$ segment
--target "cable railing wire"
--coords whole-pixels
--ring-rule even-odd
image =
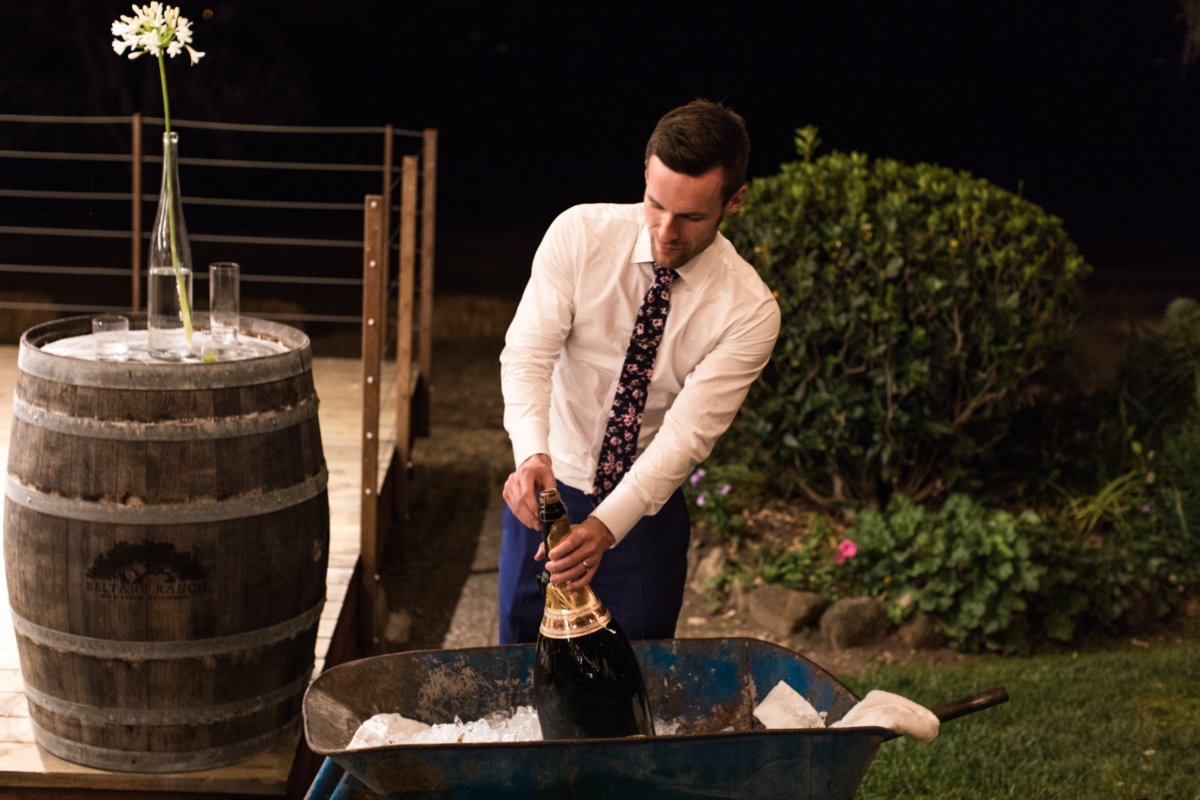
[[[46,275],[117,277],[128,277],[130,270],[121,268],[58,266],[15,264],[0,264],[0,272],[25,274]],[[313,276],[242,274],[239,279],[244,283],[339,286],[362,286],[362,278],[345,278]],[[208,281],[208,275],[200,271],[193,276],[196,281]]]
[[[300,162],[189,157],[180,157],[177,162],[181,165],[211,167],[339,172],[366,172],[379,173],[381,165],[333,162]],[[127,163],[132,161],[133,156],[128,154],[63,152],[57,151],[31,151],[2,149],[0,154],[2,158],[91,162],[102,163]],[[162,163],[162,155],[145,154],[142,159],[143,163]]]
[[[387,163],[368,164],[322,161],[279,161],[262,159],[181,157],[179,164],[199,168],[339,173],[379,173],[387,168]],[[172,121],[177,128],[258,133],[357,135],[423,138],[426,132],[377,126],[311,126],[223,123],[176,119]],[[362,203],[347,202],[184,196],[185,205],[238,209],[360,212]],[[340,249],[362,248],[361,239],[219,234],[193,232],[188,238],[197,243],[208,243]],[[0,188],[0,199],[133,203],[133,192]],[[63,163],[131,164],[137,156],[127,153],[0,149],[0,159],[55,161]],[[0,235],[130,240],[134,235],[132,230],[24,225],[1,225]],[[85,117],[50,115],[0,114],[0,122],[60,125],[162,125],[162,118],[120,116]],[[131,275],[127,268],[16,264],[0,263],[0,273],[85,277],[122,278]],[[240,277],[245,283],[361,287],[363,279],[313,276],[244,274]],[[119,306],[71,303],[2,302],[0,308],[92,313],[123,309]],[[360,323],[360,315],[261,313],[262,318],[319,322]],[[396,191],[401,182],[402,166],[391,163],[388,193]],[[388,251],[399,251],[399,225],[389,226]],[[142,164],[162,164],[162,156],[142,152]],[[141,202],[156,202],[159,194],[143,192]],[[140,239],[149,240],[150,231],[142,229]],[[196,280],[207,280],[207,276],[197,272]]]
[[[361,203],[300,201],[264,200],[186,196],[181,199],[185,205],[205,205],[210,206],[301,210],[332,210],[361,212]],[[29,199],[80,200],[115,201],[129,202],[132,198],[132,192],[78,192],[39,190],[16,190],[0,188],[0,197],[7,197]],[[142,196],[142,202],[153,202],[158,200],[158,195],[145,192]]]
[[[85,314],[94,313],[115,313],[128,312],[128,306],[89,304],[48,303],[29,303],[6,301],[0,301],[0,310],[46,311],[56,313],[60,312]],[[283,312],[255,311],[254,316],[263,319],[283,321],[301,321],[331,323],[359,323],[362,317],[355,315],[318,314],[295,314]]]
[[[129,124],[131,119],[129,116],[69,116],[47,115],[0,114],[0,122],[16,122],[60,124]]]
[[[12,150],[2,149],[0,153],[1,158],[44,160],[75,161],[108,162],[123,162],[128,163],[132,161],[132,154],[90,153]]]
[[[214,122],[193,120],[175,119],[174,123],[177,127],[186,128],[251,132],[269,132],[315,134],[383,134],[387,129],[381,126],[311,126]],[[130,124],[131,116],[80,116],[0,114],[0,122],[67,124]],[[421,138],[424,131],[393,128],[393,134],[399,136]],[[144,116],[143,122],[157,125],[166,122],[163,118]]]
[[[96,276],[128,277],[130,270],[123,268],[31,265],[17,264],[0,264],[0,272],[36,274],[57,275]]]

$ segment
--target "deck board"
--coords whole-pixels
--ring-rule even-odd
[[[8,796],[5,787],[25,787],[120,791],[199,791],[220,794],[284,795],[299,738],[234,766],[197,772],[158,775],[108,772],[75,765],[52,756],[34,743],[21,677],[4,573],[0,568],[0,703],[0,795]],[[321,618],[316,648],[314,678],[323,667],[327,651],[359,553],[361,478],[362,395],[361,364],[355,359],[314,358],[313,374],[320,405],[319,415],[323,448],[329,472],[328,490],[331,514],[331,535],[326,604]],[[18,374],[16,345],[0,345],[0,464],[7,466],[13,392]],[[386,363],[383,378],[385,396],[381,399],[379,484],[394,447],[395,413],[394,381],[395,363]],[[0,534],[4,522],[0,513]]]

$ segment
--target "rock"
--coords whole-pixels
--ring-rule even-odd
[[[1189,598],[1184,604],[1182,609],[1182,613],[1185,618],[1191,620],[1200,619],[1200,596],[1194,596]]]
[[[706,555],[700,560],[695,569],[690,586],[696,593],[703,596],[706,592],[708,582],[720,575],[727,566],[727,557],[723,548],[717,546],[710,549]]]
[[[866,597],[844,599],[836,602],[826,610],[820,619],[820,629],[823,636],[829,644],[838,649],[843,649],[871,644],[875,642],[886,634],[889,624],[882,608],[874,599]]]
[[[1146,594],[1134,591],[1129,598],[1129,607],[1125,614],[1124,625],[1134,631],[1141,631],[1152,626],[1157,622],[1157,618],[1152,601]]]
[[[905,646],[913,650],[930,650],[942,648],[946,645],[947,639],[943,623],[937,616],[929,613],[921,613],[901,626],[898,632],[898,637]]]
[[[796,591],[773,585],[765,585],[758,588],[746,597],[746,608],[752,620],[771,634],[778,637],[785,637],[818,619],[825,605],[816,593]]]
[[[728,600],[727,605],[736,613],[743,613],[746,609],[746,592],[740,580],[734,580],[729,584]]]

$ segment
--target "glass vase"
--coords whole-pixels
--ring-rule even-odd
[[[183,214],[178,171],[178,132],[163,133],[163,170],[158,209],[151,235],[147,265],[148,281],[147,304],[148,350],[151,357],[168,360],[182,360],[195,353],[192,318],[192,255]]]

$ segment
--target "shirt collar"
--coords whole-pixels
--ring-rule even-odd
[[[640,230],[633,249],[631,257],[631,262],[636,263],[649,263],[653,261],[649,232],[647,224],[643,223]]]
[[[677,271],[679,277],[685,281],[699,287],[704,279],[713,269],[719,258],[718,254],[720,244],[723,238],[719,232],[711,245]],[[634,246],[630,259],[632,263],[649,263],[653,261],[648,226],[643,222]]]

